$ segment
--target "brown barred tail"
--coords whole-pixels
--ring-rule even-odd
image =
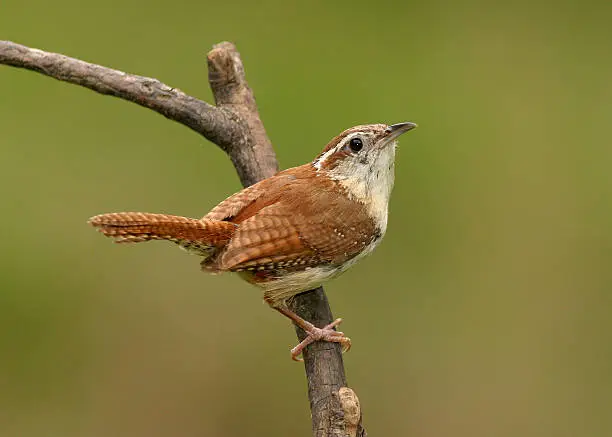
[[[123,212],[98,215],[91,218],[88,222],[106,236],[114,238],[117,243],[140,242],[152,240],[169,240],[188,250],[197,252],[203,255],[210,254],[211,249],[225,246],[231,238],[236,228],[235,224],[228,222],[212,220],[201,220],[172,215],[132,212]]]

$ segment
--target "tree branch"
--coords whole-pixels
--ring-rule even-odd
[[[313,433],[314,437],[326,437],[330,436],[339,437],[365,437],[366,433],[361,424],[361,412],[356,394],[347,386],[340,344],[327,342],[314,342],[303,353],[308,383],[309,397],[312,417]],[[320,327],[327,325],[334,319],[325,293],[321,286],[316,289],[296,296],[290,303],[291,309],[303,318]],[[343,398],[339,394],[343,388],[352,392],[353,399]],[[306,333],[300,328],[296,326],[296,332],[300,341],[306,337]],[[346,412],[347,408],[353,412],[349,417]]]
[[[209,82],[218,107],[233,115],[233,119],[238,123],[243,124],[242,129],[231,129],[235,131],[240,131],[241,135],[234,135],[233,141],[224,148],[227,152],[235,167],[244,186],[247,186],[273,175],[278,171],[278,166],[275,153],[260,118],[253,93],[247,83],[243,66],[240,56],[234,45],[228,42],[223,42],[214,46],[208,54]]]
[[[155,79],[125,73],[58,54],[46,52],[7,41],[0,41],[0,64],[36,71],[59,80],[86,87],[99,93],[122,98],[153,110],[196,131],[225,151],[231,159],[244,187],[276,174],[278,168],[274,151],[260,119],[253,93],[246,81],[243,64],[234,45],[226,42],[215,45],[208,55],[209,81],[217,107],[188,95]],[[366,433],[361,424],[361,411],[355,393],[347,387],[340,346],[336,343],[315,342],[306,349],[304,356],[312,418],[313,434],[317,437],[365,437]],[[298,315],[321,327],[334,320],[324,290],[320,288],[298,295],[291,303],[292,308]],[[306,335],[301,329],[296,328],[300,341]]]

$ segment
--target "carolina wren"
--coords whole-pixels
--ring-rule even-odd
[[[381,240],[387,228],[388,204],[394,181],[394,162],[397,137],[417,126],[413,123],[406,122],[392,125],[376,124],[352,127],[331,140],[315,160],[307,164],[282,171],[227,198],[201,219],[195,219],[171,215],[134,212],[111,213],[93,216],[88,222],[120,244],[155,240],[170,240],[190,252],[203,257],[202,269],[209,272],[238,272],[247,281],[263,289],[265,301],[272,307],[291,319],[308,333],[308,337],[291,351],[292,358],[296,360],[307,345],[318,340],[342,343],[344,351],[350,348],[350,339],[334,329],[341,322],[340,318],[324,328],[317,328],[288,309],[287,301],[297,294],[318,287],[324,282],[337,276],[374,250]]]

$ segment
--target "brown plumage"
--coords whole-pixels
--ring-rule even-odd
[[[348,346],[350,341],[332,329],[338,322],[322,329],[316,328],[287,309],[286,301],[298,293],[311,289],[336,276],[373,250],[384,234],[387,226],[387,205],[393,182],[393,168],[396,136],[416,126],[409,122],[391,126],[378,124],[354,127],[335,137],[312,163],[286,170],[241,191],[224,200],[200,220],[172,215],[131,212],[103,214],[91,218],[90,223],[105,235],[120,243],[156,240],[169,240],[203,257],[202,268],[212,272],[238,272],[248,281],[264,289],[264,298],[273,307],[289,317],[312,335],[292,352],[294,359],[309,342],[319,339],[340,342]]]
[[[90,219],[89,223],[105,235],[114,238],[117,243],[130,243],[154,240],[168,240],[176,243],[188,250],[194,251],[206,256],[216,249],[226,246],[236,229],[236,225],[232,223],[223,221],[199,220],[173,215],[132,212],[112,213],[95,216]]]
[[[302,266],[310,266],[325,263],[340,264],[360,251],[369,241],[375,226],[372,219],[365,214],[365,206],[358,202],[353,202],[345,195],[337,195],[345,189],[335,181],[321,177],[316,185],[311,182],[317,177],[315,169],[308,164],[285,171],[256,185],[246,193],[241,192],[223,202],[205,216],[204,220],[218,219],[230,221],[239,225],[229,244],[211,263],[220,270],[235,270],[250,267],[277,270],[279,265],[287,267],[296,263]]]
[[[315,185],[311,181],[318,176],[311,163],[281,172],[226,199],[201,219],[195,219],[171,215],[134,212],[112,213],[92,217],[89,222],[105,235],[120,243],[166,240],[174,242],[187,250],[205,257],[202,263],[203,269],[214,272],[233,271],[248,272],[242,276],[250,282],[261,285],[293,271],[320,265],[340,265],[360,252],[375,238],[381,237],[376,232],[374,220],[368,216],[363,203],[353,201],[346,195],[337,195],[345,190],[338,182],[322,177]],[[281,305],[280,299],[291,297],[282,292],[278,297],[273,292],[266,295],[266,300],[274,306]]]

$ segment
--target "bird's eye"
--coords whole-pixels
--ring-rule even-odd
[[[363,147],[363,141],[359,138],[355,137],[357,138],[352,138],[349,143],[349,148],[350,146],[351,151],[355,152],[359,152]]]

